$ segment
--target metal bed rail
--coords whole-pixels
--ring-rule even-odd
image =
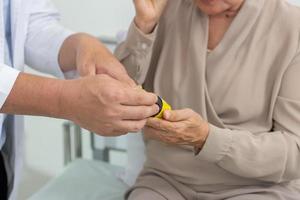
[[[64,149],[64,165],[66,165],[73,161],[73,160],[82,158],[83,153],[82,144],[82,129],[78,126],[71,122],[65,122],[63,125],[64,135],[63,133]],[[73,128],[73,132],[72,130]]]

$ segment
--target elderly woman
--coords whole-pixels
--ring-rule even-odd
[[[161,96],[173,106],[174,110],[165,112],[163,119],[149,119],[145,129],[147,162],[135,185],[125,197],[130,200],[222,200],[300,200],[300,190],[296,180],[300,178],[300,25],[300,9],[289,4],[284,0],[171,0],[134,0],[137,14],[128,34],[127,40],[119,46],[116,53],[134,79],[146,89],[154,92]]]

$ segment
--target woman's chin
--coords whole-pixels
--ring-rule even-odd
[[[204,13],[209,16],[216,16],[221,14],[225,12],[224,11],[219,9],[218,10],[216,9],[211,9],[201,8],[199,7],[200,10]]]
[[[195,0],[196,4],[201,11],[206,14],[209,15],[213,16],[214,15],[218,15],[223,13],[231,7],[228,5],[218,1],[214,0]]]

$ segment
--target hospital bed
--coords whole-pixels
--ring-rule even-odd
[[[96,136],[92,133],[89,133],[92,155],[93,159],[88,160],[83,158],[83,148],[82,135],[83,129],[71,122],[64,122],[63,127],[64,155],[64,163],[66,167],[62,173],[52,180],[44,187],[30,198],[28,200],[122,200],[125,192],[134,182],[138,174],[142,167],[144,160],[144,148],[141,134],[131,134],[117,138],[107,138]],[[128,166],[119,166],[112,164],[112,153],[126,154]],[[101,41],[105,43],[112,51],[117,43],[117,42],[114,38],[101,37]]]
[[[30,198],[30,200],[107,200],[122,200],[124,194],[129,187],[121,176],[124,175],[126,169],[123,167],[110,164],[110,155],[112,151],[117,151],[125,153],[127,149],[122,149],[112,145],[112,139],[110,138],[103,148],[99,149],[95,147],[96,137],[91,133],[90,135],[94,160],[86,160],[82,158],[82,129],[78,126],[70,122],[66,122],[64,125],[64,149],[65,151],[64,160],[66,167],[63,172],[51,181],[43,188]]]

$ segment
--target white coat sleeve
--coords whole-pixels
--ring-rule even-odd
[[[0,64],[0,107],[1,109],[6,100],[18,76],[19,73],[20,72],[10,67],[3,64]]]
[[[62,72],[58,62],[58,58],[60,49],[65,39],[73,33],[59,24],[59,13],[51,2],[50,0],[31,0],[31,5],[29,13],[29,17],[28,32],[25,44],[25,63],[32,68],[45,73],[51,74],[55,76],[60,78],[64,78],[64,74]]]

